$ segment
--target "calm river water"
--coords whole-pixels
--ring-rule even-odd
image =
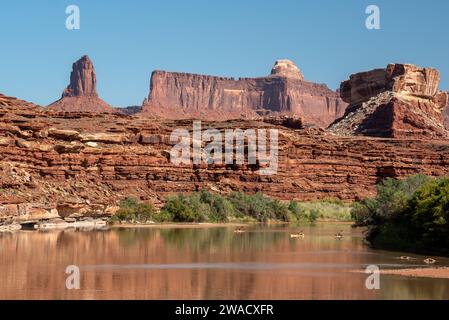
[[[234,233],[235,227],[206,227],[113,229],[106,231],[51,231],[47,232],[25,231],[9,234],[0,234],[0,299],[449,299],[449,280],[380,275],[381,290],[368,290],[365,286],[366,274],[354,272],[372,264],[378,265],[381,269],[423,265],[424,257],[416,256],[416,260],[399,260],[400,253],[373,250],[363,245],[363,235],[361,229],[352,229],[349,225],[328,223],[301,227],[305,234],[305,239],[292,239],[289,234],[299,230],[289,226],[251,226],[242,234]],[[75,265],[80,267],[80,290],[66,290],[67,265]],[[336,240],[333,235],[342,229],[345,236],[342,240]],[[449,259],[439,259],[438,264],[449,266]]]

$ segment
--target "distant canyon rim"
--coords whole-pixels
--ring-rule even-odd
[[[407,64],[391,64],[384,68],[355,74],[342,83],[339,90],[333,92],[325,85],[306,81],[298,67],[291,60],[278,60],[267,77],[238,79],[154,70],[150,80],[150,92],[142,105],[119,110],[100,98],[96,90],[97,79],[93,63],[87,55],[73,64],[69,84],[59,99],[45,108],[0,93],[0,223],[18,222],[23,223],[56,218],[74,218],[108,216],[116,212],[118,201],[131,195],[160,207],[167,195],[191,192],[206,189],[221,193],[240,191],[251,193],[259,191],[282,200],[311,200],[334,197],[349,201],[373,195],[376,184],[386,178],[401,178],[418,173],[444,177],[449,171],[449,112],[448,93],[439,89],[440,76],[438,70]],[[202,130],[213,128],[223,133],[228,129],[276,129],[279,133],[278,172],[271,176],[260,176],[256,171],[264,167],[261,163],[183,164],[175,165],[170,161],[171,133],[178,128],[191,130],[193,120],[202,120]]]

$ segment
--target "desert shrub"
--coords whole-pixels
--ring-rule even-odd
[[[405,219],[411,230],[422,246],[449,248],[449,178],[429,181],[420,187],[415,193],[409,202],[405,212]]]
[[[409,201],[417,189],[430,179],[424,175],[419,174],[417,175],[411,176],[403,180],[398,180],[389,178],[377,185],[377,195],[373,198],[369,198],[355,203],[351,212],[351,215],[358,225],[363,225],[378,224],[397,219],[401,217]]]
[[[289,204],[288,208],[290,212],[290,221],[300,222],[308,220],[308,215],[307,210],[302,207],[298,201],[292,200]]]
[[[208,211],[209,215],[209,220],[212,222],[225,222],[229,220],[229,218],[235,216],[235,209],[231,202],[225,197],[218,194],[215,194],[204,190],[200,192],[200,198],[201,202],[208,205],[209,207]]]
[[[421,175],[416,175],[403,180],[397,180],[389,179],[377,187],[377,194],[374,198],[366,199],[354,204],[351,212],[357,224],[370,226],[366,239],[374,246],[384,248],[413,251],[433,251],[448,254],[449,250],[449,178],[434,179]]]
[[[316,222],[320,215],[319,211],[316,209],[312,209],[311,211],[310,209],[309,218],[308,216],[309,221],[313,223]]]
[[[344,203],[341,201],[335,201],[321,200],[306,202],[299,202],[294,200],[290,202],[289,209],[291,213],[292,221],[303,222],[314,222],[320,219],[326,220],[343,221],[351,221],[351,209],[349,205]]]
[[[182,222],[226,222],[232,220],[266,222],[272,220],[287,222],[314,222],[319,218],[340,220],[349,217],[347,206],[341,205],[338,201],[312,202],[301,202],[293,201],[286,203],[279,200],[270,198],[262,193],[248,194],[241,192],[235,192],[228,196],[221,195],[204,190],[187,195],[179,195],[168,197],[160,212],[156,213],[153,206],[143,203],[139,203],[135,198],[129,198],[120,202],[120,209],[114,217],[115,220],[128,221]]]
[[[172,213],[166,210],[161,210],[161,211],[153,216],[153,221],[156,222],[162,223],[165,222],[170,222],[174,221],[174,219]]]
[[[167,217],[171,217],[172,221],[177,222],[200,222],[204,221],[204,217],[201,211],[203,209],[198,200],[192,197],[187,197],[181,194],[175,196],[169,197],[161,210],[161,214]]]
[[[345,206],[344,202],[341,199],[337,198],[328,197],[323,199],[319,201],[322,203],[326,203],[333,204],[341,206]]]
[[[351,216],[354,221],[356,225],[360,226],[369,225],[370,223],[371,216],[371,212],[367,205],[362,201],[360,202],[354,202],[351,209]]]
[[[230,195],[229,200],[235,209],[236,213],[239,217],[243,217],[248,216],[256,220],[256,221],[265,222],[269,220],[277,220],[288,221],[289,217],[289,211],[287,205],[277,200],[272,199],[259,192],[252,195],[247,195],[241,192],[237,192]]]
[[[140,202],[136,199],[131,197],[121,201],[119,204],[119,209],[112,218],[113,221],[131,221],[144,222],[151,221],[156,212],[155,208],[150,204]]]
[[[286,222],[288,222],[290,217],[289,216],[289,211],[288,206],[284,203],[276,199],[269,199],[268,204],[269,208],[267,209],[271,211],[271,216],[273,219],[280,220]]]

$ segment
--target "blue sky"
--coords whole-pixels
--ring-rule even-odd
[[[0,92],[45,105],[59,98],[68,81],[72,63],[84,54],[88,54],[94,62],[97,74],[98,92],[103,99],[115,106],[139,105],[148,93],[151,72],[156,69],[236,77],[254,77],[267,75],[276,59],[287,58],[295,61],[307,80],[326,84],[333,90],[352,73],[384,66],[391,62],[403,62],[438,68],[441,73],[443,89],[449,90],[449,0],[414,1],[410,0],[324,0],[320,1],[290,0],[265,1],[261,0],[183,0],[152,1],[134,0],[121,1],[91,0],[27,0],[16,0],[2,3],[0,13]],[[379,5],[381,12],[381,30],[366,30],[365,25],[365,8],[371,4]],[[65,27],[65,8],[72,3],[78,5],[81,12],[81,29],[69,31]]]

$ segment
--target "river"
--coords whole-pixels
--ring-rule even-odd
[[[400,260],[401,253],[373,250],[363,244],[363,230],[351,228],[349,224],[327,223],[297,227],[282,225],[265,226],[255,225],[247,227],[244,233],[235,233],[233,226],[207,227],[188,227],[114,228],[104,231],[89,231],[73,230],[40,232],[36,231],[24,231],[0,234],[0,299],[449,299],[449,279],[414,278],[392,275],[380,275],[380,289],[368,290],[365,285],[367,275],[362,272],[368,264],[386,269],[424,266],[423,256],[412,255],[413,260]],[[78,266],[80,271],[80,289],[67,290],[65,269],[70,265]],[[304,230],[304,239],[291,238],[290,233]],[[449,259],[440,258],[436,264],[449,266]],[[340,240],[335,239],[334,234],[343,230],[344,238]]]

